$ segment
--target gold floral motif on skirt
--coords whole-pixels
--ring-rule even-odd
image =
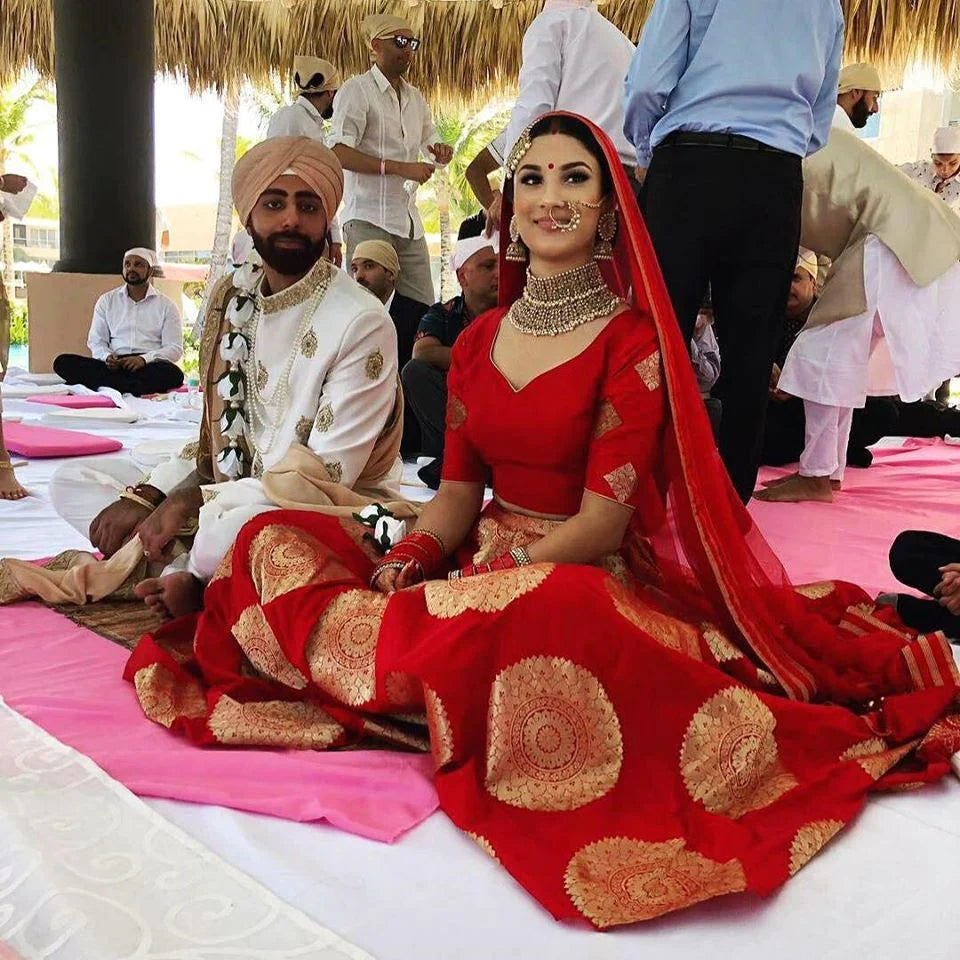
[[[494,848],[488,839],[478,834],[469,831],[465,831],[467,836],[471,839],[489,856],[499,864],[501,862]]]
[[[855,760],[862,769],[875,780],[879,780],[884,774],[918,746],[919,740],[913,740],[906,744],[892,748],[882,738],[871,738],[855,744],[843,752],[838,759],[842,761]]]
[[[350,576],[349,571],[313,537],[292,527],[280,524],[270,524],[259,531],[251,542],[249,553],[249,566],[251,578],[264,605],[291,591],[310,584],[324,574],[326,579],[342,579]]]
[[[336,744],[344,737],[345,729],[315,703],[275,701],[241,703],[226,695],[221,695],[207,723],[209,729],[220,743],[235,745],[265,745],[306,749],[323,749]]]
[[[600,681],[588,670],[564,658],[536,656],[524,659],[501,671],[493,682],[487,718],[487,758],[485,784],[488,793],[508,804],[530,810],[556,811],[575,809],[608,793],[618,780],[623,758],[623,746],[619,719]]]
[[[452,728],[443,702],[437,693],[424,683],[423,690],[430,736],[431,751],[438,770],[452,760],[454,755],[454,744]]]
[[[776,718],[758,696],[745,688],[728,687],[707,700],[695,713],[686,730],[681,749],[681,771],[686,788],[692,799],[702,802],[707,811],[735,819],[770,804],[797,785],[797,780],[780,762],[775,734]]]
[[[470,562],[477,564],[487,563],[518,547],[526,547],[545,536],[560,525],[562,521],[530,517],[514,513],[503,512],[502,514],[482,517],[476,527],[477,548]]]
[[[442,619],[450,619],[471,610],[483,613],[501,612],[514,601],[538,588],[554,570],[554,564],[536,564],[534,565],[477,575],[454,581],[428,581],[424,588],[425,603],[429,614]]]
[[[718,664],[742,658],[743,654],[718,628],[708,623],[702,623],[701,628],[703,637],[711,653]]]
[[[254,604],[244,610],[232,628],[232,633],[252,666],[262,675],[297,690],[303,689],[307,684],[307,679],[287,658],[265,616],[261,606]]]
[[[617,612],[637,628],[650,636],[663,646],[681,653],[695,660],[702,660],[698,632],[691,624],[660,612],[634,595],[631,589],[611,578],[606,581],[606,586]]]
[[[651,919],[666,913],[718,896],[746,890],[746,880],[742,865],[736,858],[720,863],[688,849],[682,837],[658,843],[620,837],[611,837],[586,845],[572,857],[565,871],[565,889],[572,902],[581,913],[601,928]]]
[[[134,684],[141,707],[148,718],[169,728],[178,716],[193,717],[203,717],[207,711],[206,695],[199,681],[191,677],[176,678],[170,670],[157,662],[138,670],[134,677]]]
[[[791,876],[795,874],[815,856],[844,826],[843,821],[833,820],[818,820],[806,824],[799,829],[791,842],[789,871]]]
[[[307,645],[306,656],[314,683],[349,706],[358,706],[373,699],[376,691],[376,650],[378,634],[388,600],[387,596],[368,590],[354,589],[340,594],[330,602],[312,630]]]
[[[383,683],[384,695],[390,706],[402,709],[418,708],[422,706],[424,702],[423,684],[412,675],[396,671],[390,671],[385,677]]]

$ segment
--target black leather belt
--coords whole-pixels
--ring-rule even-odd
[[[749,137],[733,133],[677,131],[667,136],[656,148],[667,146],[707,146],[766,152],[793,156],[788,152]]]

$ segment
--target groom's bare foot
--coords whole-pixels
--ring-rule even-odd
[[[760,485],[766,488],[771,488],[780,486],[800,476],[798,472],[782,477],[763,481]],[[831,489],[835,492],[842,490],[842,481],[831,479],[830,481]]]
[[[184,616],[202,609],[203,583],[187,571],[180,571],[161,577],[144,580],[134,588],[135,595],[142,599],[150,609],[172,618]]]
[[[798,474],[787,479],[783,483],[755,492],[754,497],[759,500],[770,502],[801,502],[808,501],[833,502],[833,487],[829,477],[805,477]]]

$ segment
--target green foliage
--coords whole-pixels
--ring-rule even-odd
[[[24,150],[32,143],[34,137],[27,122],[27,116],[31,107],[38,102],[53,103],[53,98],[46,83],[38,80],[20,94],[9,90],[0,91],[0,166],[5,167],[12,158],[21,158]],[[19,172],[11,170],[0,170],[0,172]]]
[[[43,219],[55,221],[59,221],[59,198],[57,194],[38,193],[31,204],[28,216],[31,218]]]
[[[10,345],[22,346],[28,344],[29,332],[27,309],[26,304],[18,301],[9,301],[10,333]]]

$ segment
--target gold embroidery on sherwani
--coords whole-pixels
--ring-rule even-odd
[[[303,689],[307,684],[307,679],[287,658],[265,616],[262,607],[257,604],[253,604],[242,611],[231,631],[252,666],[263,675],[294,689]]]
[[[207,710],[207,700],[200,682],[192,677],[184,675],[177,677],[167,668],[160,664],[154,663],[138,670],[134,677],[134,684],[141,707],[148,718],[169,728],[177,716],[203,717]]]
[[[616,499],[620,503],[626,503],[633,494],[636,488],[638,478],[636,470],[631,463],[627,463],[604,475],[604,479],[608,484]]]
[[[658,349],[636,365],[635,369],[640,376],[647,389],[652,392],[660,387],[661,381],[661,356],[659,350]]]
[[[681,771],[686,788],[693,800],[702,802],[707,811],[736,819],[751,811],[767,806],[797,785],[797,780],[781,763],[774,734],[776,723],[774,715],[758,696],[745,688],[729,687],[711,697],[696,711],[685,732],[681,749]]]
[[[570,859],[565,872],[565,889],[574,906],[600,928],[646,920],[718,896],[746,890],[746,878],[742,865],[736,858],[720,863],[688,849],[681,837],[662,842],[650,842],[624,837],[610,837],[584,846]]]
[[[733,644],[719,629],[708,623],[702,624],[703,637],[709,649],[717,663],[722,663],[742,658],[743,654]]]
[[[201,488],[202,501],[204,505],[214,500],[219,496],[220,490]]]
[[[306,445],[309,439],[312,428],[312,422],[310,418],[304,416],[299,418],[295,427],[294,433],[296,438],[301,444]]]
[[[334,425],[334,415],[331,403],[325,403],[318,411],[315,422],[315,426],[318,432],[325,433]]]
[[[467,836],[471,838],[480,848],[498,863],[502,863],[501,862],[494,848],[488,839],[478,834],[469,831],[465,831]]]
[[[855,760],[862,769],[875,780],[879,780],[884,774],[918,746],[919,740],[914,740],[902,745],[891,748],[882,738],[871,738],[855,744],[842,753],[839,757],[840,761]]]
[[[460,429],[466,421],[467,417],[467,409],[463,402],[458,397],[451,393],[448,399],[446,413],[446,427],[454,431]]]
[[[695,660],[702,660],[698,632],[693,626],[676,618],[665,615],[636,597],[630,588],[610,578],[605,585],[617,612],[636,627],[649,635],[660,644],[690,657]]]
[[[384,694],[389,706],[404,709],[420,707],[424,702],[423,685],[416,678],[409,674],[395,671],[390,671],[384,679]]]
[[[315,581],[323,574],[325,579],[342,579],[350,576],[349,571],[321,546],[315,538],[292,527],[280,524],[272,524],[261,529],[251,543],[249,551],[249,566],[251,577],[263,604],[267,604],[278,597]]]
[[[373,381],[377,380],[381,375],[384,365],[384,358],[381,350],[378,348],[370,353],[366,359],[365,366],[365,371],[367,379]]]
[[[325,691],[350,706],[358,706],[374,698],[376,690],[376,646],[380,627],[388,600],[387,596],[367,590],[353,589],[340,594],[333,599],[325,609],[311,632],[306,649],[306,657],[313,681]]]
[[[191,441],[184,446],[178,454],[178,458],[185,461],[192,461],[196,459],[199,452],[200,445],[198,441]]]
[[[259,390],[263,390],[269,381],[269,374],[262,362],[258,360],[257,363],[257,368],[256,385]]]
[[[342,480],[342,464],[338,461],[323,462],[328,473],[330,480],[335,483],[340,483]]]
[[[618,780],[623,758],[623,746],[619,719],[600,681],[588,670],[564,658],[539,656],[527,658],[500,671],[492,684],[487,721],[487,756],[485,786],[491,795],[508,804],[530,810],[558,811],[576,809],[608,793]]]
[[[318,347],[318,338],[312,327],[306,331],[301,340],[300,348],[303,355],[308,359],[313,358]]]
[[[452,760],[454,755],[454,743],[452,729],[446,709],[439,695],[425,683],[423,687],[424,698],[429,729],[431,750],[436,767],[439,769]]]
[[[613,404],[610,400],[604,400],[601,405],[596,422],[593,435],[593,439],[598,439],[614,429],[622,425],[622,421]]]
[[[807,823],[798,830],[791,843],[789,871],[791,876],[795,874],[815,856],[844,826],[843,821],[833,820],[821,820]]]
[[[209,729],[220,743],[236,745],[264,745],[310,749],[327,748],[342,739],[345,729],[315,703],[275,701],[241,703],[226,695],[221,695],[207,723]]]
[[[831,581],[824,581],[794,587],[795,592],[806,598],[815,600],[824,598],[832,593],[835,588],[835,584]]]
[[[519,514],[504,513],[500,516],[489,516],[481,518],[476,527],[477,550],[470,561],[475,564],[487,563],[517,547],[527,547],[533,542],[543,537],[560,525],[561,521],[530,517]]]
[[[483,613],[500,612],[514,601],[538,588],[553,573],[554,565],[540,563],[535,565],[483,574],[452,581],[431,580],[425,584],[424,593],[427,610],[433,616],[443,619],[455,617],[471,610]]]

